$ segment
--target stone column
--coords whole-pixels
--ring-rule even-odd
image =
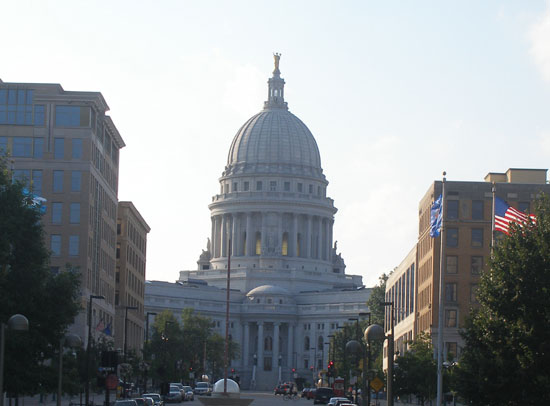
[[[282,255],[283,235],[283,213],[277,213],[278,218],[277,233],[278,245],[276,246],[280,247],[280,249],[278,253],[278,255]],[[287,239],[287,243],[288,245],[288,241]]]
[[[266,212],[261,212],[261,254],[259,255],[265,255],[264,251],[266,248],[265,244],[267,241],[267,219],[268,213]]]
[[[211,219],[212,223],[211,242],[211,254],[212,258],[218,257],[216,252],[217,248],[218,245],[216,241],[217,235],[217,216],[213,216]]]
[[[305,255],[306,258],[312,258],[312,253],[311,251],[313,238],[312,240],[312,217],[311,215],[307,215],[307,235],[305,240],[306,244],[306,248]]]
[[[292,250],[291,255],[297,258],[298,254],[298,215],[293,213],[292,218],[293,222],[292,227],[292,239],[291,244]]]
[[[328,261],[331,262],[332,262],[332,257],[333,237],[333,227],[334,221],[335,220],[331,219],[329,221],[329,229],[328,248]]]
[[[257,323],[258,327],[258,350],[257,357],[258,367],[262,372],[264,367],[263,364],[264,342],[264,341],[263,321],[261,321]]]
[[[249,345],[250,329],[249,322],[245,322],[244,325],[244,334],[242,342],[243,342],[243,364],[244,368],[248,368],[249,354]]]
[[[317,251],[317,257],[320,261],[322,258],[322,254],[323,248],[322,250],[323,244],[322,245],[323,235],[323,218],[319,216],[318,231]]]
[[[246,215],[246,240],[245,245],[246,243],[245,254],[247,256],[252,256],[254,255],[254,251],[253,247],[255,242],[255,234],[252,229],[252,213],[248,212]]]
[[[238,231],[238,214],[236,213],[232,215],[232,228],[231,235],[232,243],[231,252],[232,256],[239,256],[240,254],[238,248],[238,242],[239,238]]]
[[[225,213],[221,217],[221,221],[220,242],[221,240],[220,247],[220,257],[226,257],[227,255],[227,250],[226,252],[227,244],[227,218]]]
[[[279,345],[279,344],[280,323],[275,321],[274,325],[273,347],[273,366],[279,366],[279,358],[278,360],[280,350]]]
[[[325,225],[324,229],[325,227],[324,233],[325,239],[324,248],[325,252],[324,259],[328,261],[330,260],[330,237],[329,228],[330,220],[326,218]]]
[[[287,367],[290,368],[294,368],[298,367],[294,364],[293,353],[294,355],[294,325],[290,323],[288,323],[288,342]]]

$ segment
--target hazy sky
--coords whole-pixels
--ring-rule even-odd
[[[366,286],[376,285],[379,276],[397,266],[417,241],[418,202],[431,184],[446,169],[449,180],[481,181],[488,172],[505,172],[509,167],[550,168],[550,4],[546,1],[234,1],[94,1],[0,0],[1,24],[0,79],[6,82],[36,82],[59,83],[67,90],[101,91],[110,107],[112,117],[127,145],[121,152],[119,200],[132,200],[152,229],[148,238],[147,279],[175,281],[181,269],[196,269],[196,262],[211,230],[208,205],[219,190],[218,179],[224,169],[231,140],[243,123],[262,108],[267,92],[267,80],[273,69],[272,52],[282,52],[280,70],[287,83],[285,95],[290,110],[308,125],[320,148],[323,170],[330,183],[327,192],[338,208],[333,233],[347,265],[347,273],[363,275]]]

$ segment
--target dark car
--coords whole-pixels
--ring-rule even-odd
[[[290,385],[286,384],[282,384],[275,387],[274,392],[275,395],[283,395],[289,392],[290,388]]]
[[[309,388],[309,390],[306,394],[306,399],[310,400],[315,398],[316,388]]]
[[[314,402],[312,403],[317,404],[319,403],[326,404],[329,402],[330,398],[334,397],[334,393],[332,388],[322,387],[321,388],[317,388],[315,392]]]

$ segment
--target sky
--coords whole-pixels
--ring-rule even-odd
[[[418,228],[418,203],[433,182],[446,170],[448,181],[482,181],[487,172],[504,172],[509,168],[550,168],[550,1],[542,1],[312,1],[207,1],[157,1],[0,0],[2,51],[0,55],[0,78],[5,82],[60,83],[65,90],[102,92],[110,108],[109,113],[127,145],[120,152],[119,200],[131,200],[148,223],[147,279],[176,281],[180,270],[194,269],[211,230],[208,205],[219,190],[218,180],[226,163],[230,143],[243,122],[262,109],[273,66],[273,52],[281,52],[280,70],[286,82],[285,97],[291,111],[310,128],[319,146],[323,170],[329,182],[327,195],[335,200],[334,237],[345,260],[348,274],[362,275],[365,286],[375,286],[380,275],[397,267],[416,243]]]

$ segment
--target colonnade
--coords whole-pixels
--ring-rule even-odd
[[[296,367],[293,357],[295,352],[294,341],[295,328],[294,324],[287,323],[286,340],[287,348],[280,348],[281,334],[281,322],[273,322],[272,351],[265,350],[264,345],[264,341],[266,337],[265,332],[265,322],[260,321],[256,322],[244,322],[244,333],[242,341],[242,360],[244,367],[249,366],[251,362],[250,357],[250,349],[252,348],[255,358],[254,362],[263,370],[265,356],[270,356],[272,360],[272,370],[277,370],[280,355],[286,354],[286,367]],[[255,325],[257,334],[257,339],[256,344],[251,345],[250,341],[251,329],[251,324]]]
[[[238,212],[211,216],[212,225],[211,236],[213,258],[228,257],[229,241],[231,241],[231,256],[252,256],[263,255],[296,257],[329,261],[331,260],[334,218],[304,214],[276,212]]]

